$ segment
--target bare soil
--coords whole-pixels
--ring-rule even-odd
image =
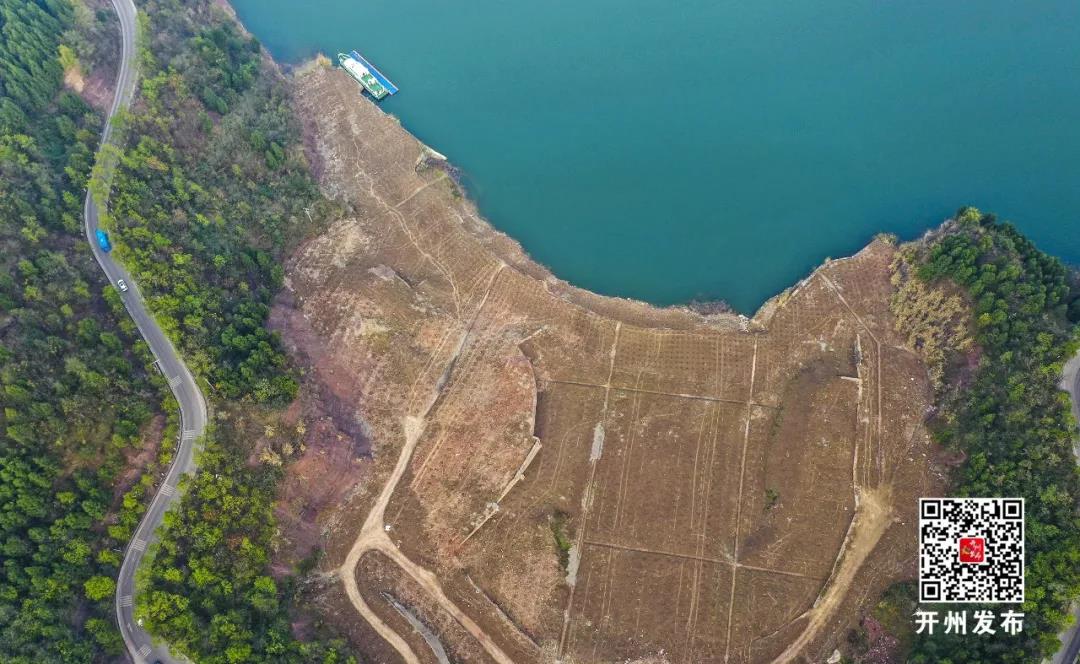
[[[432,662],[432,649],[388,598],[413,609],[458,661],[615,661],[714,662],[822,661],[883,588],[911,574],[915,552],[914,505],[940,483],[924,421],[932,397],[925,362],[901,340],[889,309],[894,244],[879,239],[852,258],[828,262],[801,283],[767,303],[753,319],[600,297],[559,281],[486,223],[426,148],[365,98],[347,74],[311,66],[295,82],[297,104],[324,192],[345,204],[347,215],[297,251],[287,266],[287,292],[275,308],[274,325],[307,368],[305,412],[328,423],[288,473],[285,505],[314,505],[317,514],[288,522],[286,535],[312,540],[315,525],[325,542],[323,607],[329,618],[356,636],[356,647],[379,661]],[[353,468],[359,436],[372,457],[362,472]]]
[[[109,109],[112,103],[121,54],[120,40],[116,38],[120,29],[118,19],[109,0],[84,0],[85,7],[92,16],[88,20],[95,24],[91,34],[87,35],[93,45],[94,52],[90,54],[79,52],[80,67],[66,71],[64,77],[64,84],[92,106],[103,113]],[[105,24],[97,25],[97,16],[104,16]]]
[[[138,445],[124,450],[125,464],[125,470],[117,479],[114,485],[113,500],[117,501],[138,482],[140,477],[152,466],[157,458],[163,439],[166,423],[166,419],[164,415],[159,414],[152,417],[143,428]]]

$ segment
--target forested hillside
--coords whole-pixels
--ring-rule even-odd
[[[296,386],[277,343],[264,328],[271,296],[280,288],[283,272],[278,260],[288,239],[301,236],[319,214],[321,200],[298,145],[299,130],[289,105],[284,81],[264,67],[260,46],[207,3],[149,2],[143,7],[149,23],[140,61],[141,93],[125,123],[128,146],[118,158],[106,226],[114,232],[116,252],[142,288],[160,324],[180,347],[190,368],[209,382],[214,396],[263,403],[285,403],[295,395]]]
[[[918,275],[924,281],[950,280],[962,287],[974,304],[975,338],[983,353],[972,384],[957,397],[946,402],[937,437],[945,446],[963,451],[968,461],[956,472],[955,495],[1025,497],[1026,601],[1021,609],[1026,615],[1022,638],[999,634],[992,638],[937,637],[917,640],[913,661],[935,662],[947,659],[956,662],[1037,662],[1060,646],[1056,636],[1066,622],[1068,603],[1080,595],[1080,477],[1072,450],[1076,425],[1071,415],[1067,395],[1058,388],[1063,363],[1077,351],[1076,331],[1067,313],[1075,294],[1070,292],[1066,269],[1059,260],[1043,253],[1013,227],[970,208],[959,213],[956,231],[945,235],[923,256]]]
[[[123,550],[176,440],[174,404],[115,292],[94,262],[83,235],[82,202],[91,178],[102,118],[62,85],[65,68],[101,64],[117,38],[106,12],[91,12],[78,0],[0,0],[0,406],[0,662],[106,662],[123,652],[113,613],[115,579]],[[141,89],[134,112],[120,121],[126,144],[111,154],[118,159],[110,208],[116,250],[148,295],[154,311],[190,361],[219,413],[275,415],[265,405],[289,402],[297,387],[284,356],[264,327],[270,299],[282,280],[277,260],[290,237],[298,237],[318,219],[322,204],[295,143],[297,134],[282,83],[264,67],[259,46],[209,3],[140,3],[152,27],[153,41],[141,43]],[[202,473],[192,481],[178,513],[170,516],[158,556],[144,573],[140,602],[147,625],[197,662],[345,662],[338,645],[298,642],[290,626],[291,579],[274,581],[266,574],[275,528],[272,510],[278,467],[248,467],[248,441],[226,425],[207,444]]]
[[[181,350],[216,412],[197,476],[185,485],[185,497],[177,510],[167,516],[160,540],[140,578],[136,612],[148,630],[197,662],[349,662],[342,643],[318,638],[299,642],[290,628],[294,579],[270,577],[269,566],[276,529],[272,506],[281,467],[249,461],[253,441],[260,435],[237,427],[236,423],[257,420],[272,428],[279,407],[294,399],[298,384],[276,338],[265,329],[270,301],[283,282],[281,260],[286,247],[316,227],[326,208],[305,162],[286,84],[258,45],[213,3],[156,0],[140,4],[145,40],[140,46],[140,91],[132,110],[123,120],[125,142],[116,155],[107,227],[112,231],[117,253],[139,285],[161,325]]]
[[[924,664],[940,662],[1038,662],[1059,648],[1058,634],[1068,620],[1068,604],[1080,595],[1080,478],[1071,446],[1077,434],[1067,395],[1058,388],[1063,365],[1078,349],[1076,322],[1079,294],[1071,288],[1068,272],[1059,260],[1043,253],[1013,227],[969,207],[959,212],[956,222],[925,245],[912,248],[909,257],[920,282],[960,291],[972,305],[974,348],[969,356],[955,356],[941,393],[939,410],[931,421],[937,440],[963,461],[953,473],[950,495],[1017,497],[1025,498],[1025,604],[1019,605],[920,607],[945,610],[1012,609],[1026,614],[1021,635],[947,635],[939,628],[933,636],[912,634],[912,613],[916,607],[915,583],[893,588],[874,614],[901,636],[901,642],[910,646],[909,661]],[[977,367],[970,366],[970,357],[978,357]]]
[[[82,198],[102,120],[77,97],[60,90],[59,48],[72,17],[72,7],[63,0],[0,0],[0,389],[0,642],[0,662],[93,662],[119,652],[120,639],[112,617],[113,587],[122,548],[142,511],[142,500],[156,473],[153,464],[125,496],[120,494],[123,474],[137,448],[155,442],[142,431],[165,397],[159,379],[150,372],[148,355],[86,247],[82,231]]]
[[[289,608],[296,592],[295,578],[275,579],[268,573],[272,543],[277,531],[272,507],[281,469],[266,465],[252,467],[236,452],[244,447],[246,438],[228,422],[210,433],[199,474],[190,484],[180,508],[168,516],[162,541],[143,577],[138,613],[149,630],[164,637],[173,648],[202,664],[230,664],[238,662],[268,662],[306,664],[354,664],[343,641],[327,638],[298,641],[291,632]],[[234,410],[228,419],[244,416]]]

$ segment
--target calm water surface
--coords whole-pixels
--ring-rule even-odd
[[[760,0],[545,0],[232,0],[241,18],[278,59],[290,62],[356,48],[399,85],[402,93],[383,103],[411,132],[461,166],[483,214],[562,278],[598,292],[668,304],[696,298],[723,298],[747,314],[828,256],[848,255],[881,230],[913,238],[964,204],[973,204],[1014,221],[1043,248],[1071,262],[1080,262],[1080,3],[1075,0]]]

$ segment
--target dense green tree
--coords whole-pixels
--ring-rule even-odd
[[[1067,316],[1071,294],[1066,270],[1059,260],[1042,253],[1013,227],[969,208],[959,212],[957,222],[922,254],[918,275],[927,281],[949,280],[965,290],[974,306],[976,340],[982,351],[975,377],[948,397],[936,422],[936,435],[943,444],[964,452],[967,460],[954,477],[954,493],[963,496],[1018,496],[1026,498],[1026,601],[1020,609],[1026,614],[1022,635],[969,638],[941,635],[916,639],[913,662],[1036,662],[1058,648],[1057,635],[1067,621],[1067,604],[1080,596],[1080,479],[1071,447],[1077,433],[1067,397],[1057,386],[1064,361],[1078,350],[1075,332]]]
[[[132,501],[117,501],[112,488],[127,464],[126,451],[141,440],[140,431],[162,394],[147,371],[147,351],[120,321],[116,304],[103,302],[99,294],[106,285],[81,236],[82,193],[90,170],[101,119],[76,96],[60,92],[60,43],[72,10],[65,1],[0,0],[0,413],[0,660],[7,662],[94,662],[119,652],[120,643],[111,616],[111,594],[119,559],[115,552],[125,541],[112,535],[110,522],[138,519],[145,484],[137,483],[130,491]]]
[[[152,551],[152,563],[142,571],[136,612],[148,629],[165,637],[172,647],[202,664],[248,662],[345,663],[353,660],[344,654],[344,643],[334,641],[303,643],[292,637],[287,608],[294,584],[287,578],[282,589],[267,573],[270,546],[276,530],[273,514],[274,492],[281,470],[272,466],[251,467],[242,452],[243,444],[230,429],[224,428],[211,432],[200,460],[200,472],[186,485],[186,494],[180,508],[169,513],[159,545]]]
[[[93,601],[107,600],[111,598],[116,588],[116,583],[112,577],[98,576],[90,577],[84,584],[85,594],[87,598]]]
[[[51,103],[59,86],[62,70],[58,57],[59,39],[71,14],[71,6],[65,0],[0,0],[0,132],[6,133],[26,128],[31,117]]]
[[[309,229],[321,199],[301,153],[298,128],[283,81],[263,60],[258,42],[241,34],[232,21],[207,9],[201,2],[178,8],[173,2],[149,2],[146,7],[153,35],[141,88],[143,104],[125,120],[130,140],[117,157],[110,202],[110,223],[117,252],[139,282],[159,322],[185,352],[194,370],[208,381],[218,397],[282,404],[294,398],[297,388],[276,337],[265,329],[271,296],[280,288],[283,275],[280,262],[286,243]]]
[[[121,554],[153,492],[158,465],[169,462],[172,445],[165,445],[140,478],[127,472],[145,427],[168,393],[117,294],[96,265],[83,237],[82,204],[103,119],[77,96],[61,90],[61,63],[87,62],[83,49],[106,19],[66,0],[0,0],[0,662],[86,664],[113,660],[124,649],[111,609]],[[273,201],[296,194],[295,206],[311,200],[315,190],[295,154],[284,154],[273,178],[248,177],[239,162],[250,155],[259,174],[272,171],[244,128],[252,116],[265,111],[269,119],[249,125],[282,147],[296,144],[279,85],[258,84],[258,46],[221,21],[189,24],[177,39],[181,61],[167,72],[150,68],[142,93],[150,110],[128,122],[132,144],[108,153],[118,155],[120,203],[143,215],[129,229],[128,259],[162,261],[157,270],[142,270],[156,309],[173,331],[196,335],[199,343],[183,345],[225,398],[283,402],[296,391],[275,338],[264,329],[270,296],[280,286],[281,272],[276,262],[293,209]],[[260,476],[248,490],[245,468],[229,465],[242,505],[256,510],[264,522],[238,521],[252,533],[235,553],[232,539],[207,539],[204,546],[214,548],[213,562],[167,575],[207,583],[208,573],[234,584],[247,598],[205,625],[232,661],[280,661],[276,644],[295,661],[343,661],[333,648],[297,643],[288,628],[289,580],[279,584],[266,577],[273,477]],[[198,98],[176,94],[191,87],[183,59],[196,71],[204,61],[242,65],[240,75],[197,79],[235,107],[225,118],[211,118]],[[172,3],[176,16],[209,21],[208,5]],[[202,513],[205,533],[220,531],[234,512]],[[176,435],[175,403],[163,401],[167,424],[161,439],[171,441]],[[151,592],[152,599],[184,607],[188,597]],[[224,160],[235,144],[249,146],[235,164]],[[217,150],[217,161],[203,170],[202,149]],[[193,620],[214,612],[213,605],[197,604]],[[154,127],[176,109],[176,127]],[[161,195],[167,208],[139,199]],[[196,491],[194,506],[212,498]]]

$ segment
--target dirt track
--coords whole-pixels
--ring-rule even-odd
[[[418,394],[420,415],[405,415],[402,424],[405,440],[393,470],[368,514],[355,541],[339,571],[348,596],[354,607],[383,638],[394,647],[408,664],[419,664],[419,660],[408,644],[375,613],[364,601],[357,585],[355,571],[360,559],[366,552],[374,550],[386,555],[423,588],[477,640],[498,664],[513,664],[511,660],[477,624],[447,598],[435,576],[407,558],[388,537],[385,522],[386,507],[410,463],[425,426],[425,418],[438,398],[438,392],[428,395]],[[423,189],[419,188],[402,202],[392,206],[383,201],[372,189],[371,193],[403,227],[408,228],[397,209]],[[451,371],[467,339],[467,334],[462,337],[440,373],[445,381]],[[478,314],[482,309],[487,296],[486,292],[477,309]],[[424,259],[437,263],[433,257],[424,252]],[[448,336],[443,339],[443,344],[453,342]],[[460,314],[460,300],[456,300]]]
[[[406,441],[394,470],[371,510],[339,573],[351,602],[356,609],[372,627],[398,651],[406,662],[419,664],[419,660],[405,641],[370,609],[361,596],[356,580],[355,570],[363,553],[374,550],[385,554],[422,587],[476,639],[498,664],[512,664],[512,660],[501,650],[487,634],[446,596],[434,575],[411,561],[395,546],[386,533],[384,521],[385,510],[390,498],[407,467],[423,430],[424,422],[422,418],[409,416],[403,424],[406,435]]]
[[[791,661],[800,655],[806,647],[818,637],[821,630],[840,607],[857,573],[877,546],[882,536],[891,524],[893,519],[889,487],[881,487],[861,493],[849,535],[835,569],[826,586],[826,590],[805,615],[809,620],[807,627],[774,662],[779,663]]]
[[[348,201],[351,213],[299,252],[288,267],[289,286],[314,335],[290,342],[322,345],[336,360],[313,379],[356,387],[350,396],[372,439],[376,470],[329,528],[328,563],[343,581],[350,607],[338,617],[346,625],[357,613],[408,663],[431,659],[389,606],[376,605],[380,592],[394,594],[394,580],[372,577],[361,590],[355,573],[366,552],[379,552],[443,612],[460,627],[440,634],[451,657],[470,662],[478,651],[493,660],[593,662],[655,658],[673,662],[771,662],[829,652],[873,593],[906,574],[914,555],[914,497],[929,488],[929,439],[922,424],[930,393],[925,365],[896,336],[889,308],[893,245],[880,240],[850,259],[829,262],[750,319],[712,317],[591,295],[556,280],[483,222],[441,169],[429,167],[424,147],[358,94],[352,81],[339,73],[317,70],[298,81],[298,96],[329,195]]]

